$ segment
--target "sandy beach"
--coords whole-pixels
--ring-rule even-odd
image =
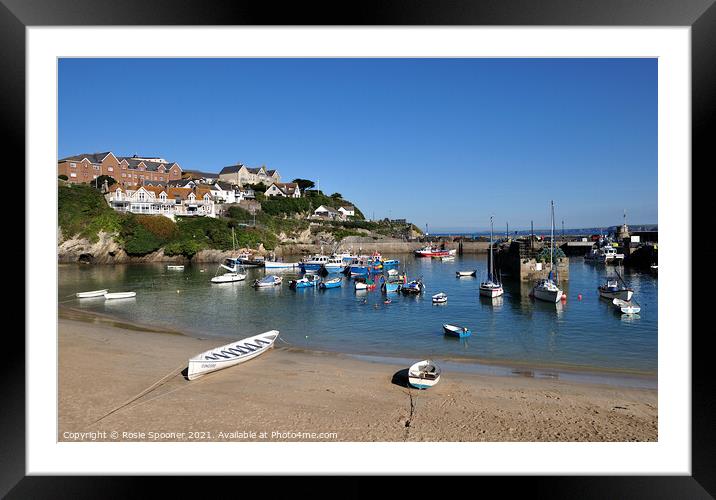
[[[193,338],[179,333],[165,332],[61,308],[59,323],[59,441],[522,441],[657,441],[657,391],[522,377],[505,377],[466,373],[444,372],[439,384],[425,392],[407,388],[394,381],[394,375],[407,367],[403,365],[365,361],[339,354],[305,351],[277,343],[275,348],[250,362],[189,382],[179,373],[191,356],[231,340]],[[166,377],[166,381],[139,398],[134,398]]]

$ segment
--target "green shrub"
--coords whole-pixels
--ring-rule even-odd
[[[59,179],[67,181],[68,180],[68,176],[67,176],[63,174],[62,174],[58,176],[58,180]]]
[[[159,249],[164,242],[152,233],[141,224],[137,222],[136,217],[129,216],[123,221],[122,228],[120,232],[120,236],[122,240],[124,249],[129,255],[145,255]]]
[[[84,237],[93,241],[97,241],[97,232],[102,231],[112,233],[118,230],[121,216],[110,207],[102,194],[89,185],[69,185],[67,186],[58,186],[58,223],[65,237],[69,238],[76,236]]]

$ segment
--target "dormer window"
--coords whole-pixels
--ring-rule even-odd
[[[141,190],[138,194],[138,197],[139,201],[144,201],[145,199],[145,193],[142,191]]]

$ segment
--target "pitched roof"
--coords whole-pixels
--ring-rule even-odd
[[[187,198],[192,191],[192,188],[170,187],[167,189],[169,198],[177,199],[177,197],[183,200]]]
[[[171,187],[184,187],[188,185],[194,185],[195,183],[190,179],[180,179],[176,180],[173,180],[167,181],[167,185]]]
[[[101,163],[103,159],[112,152],[108,151],[107,152],[91,153],[86,153],[78,155],[70,156],[62,159],[59,161],[81,161],[86,157],[90,162],[95,163]]]
[[[158,197],[162,192],[166,192],[167,190],[168,189],[162,186],[145,185],[141,187],[150,192],[152,192]]]
[[[340,207],[339,206],[339,211],[341,208],[347,211],[354,211],[355,209],[356,208],[352,205],[344,205]]]
[[[246,167],[242,164],[237,164],[235,165],[227,166],[222,168],[219,174],[220,175],[224,174],[235,173],[239,171],[242,167]]]
[[[337,210],[336,210],[331,207],[320,205],[314,212],[314,213],[319,211],[323,212],[334,213],[338,213]]]
[[[197,185],[194,189],[195,194],[197,198],[203,198],[205,194],[209,193],[208,194],[211,196],[211,187],[206,185]]]
[[[214,183],[214,185],[225,191],[228,191],[233,189],[233,188],[232,184],[226,182],[220,181],[218,181]]]

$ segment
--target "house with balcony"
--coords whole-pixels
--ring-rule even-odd
[[[172,219],[176,216],[201,216],[216,217],[214,202],[211,195],[211,189],[206,186],[198,186],[193,188],[144,185],[137,188],[127,188],[118,184],[113,184],[105,196],[110,206],[116,211],[152,215],[163,215]]]

